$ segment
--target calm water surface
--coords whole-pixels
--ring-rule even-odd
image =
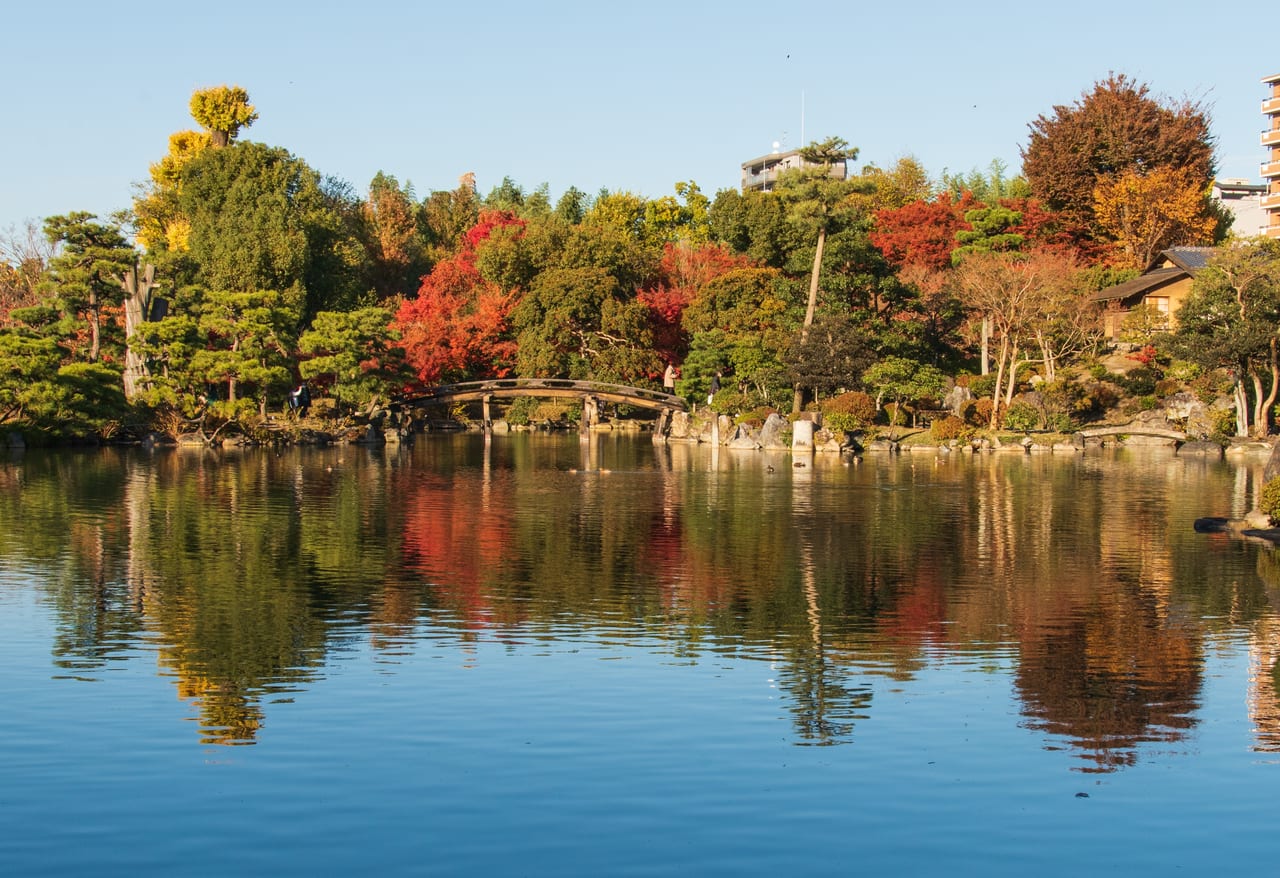
[[[1274,811],[1280,784],[1280,559],[1269,546],[1193,532],[1196,517],[1241,514],[1253,505],[1264,461],[1207,462],[1162,452],[828,459],[793,468],[791,456],[654,446],[641,438],[427,436],[403,448],[231,452],[115,450],[13,454],[0,465],[0,874],[14,875],[420,874],[424,875],[1271,874],[1280,851]]]

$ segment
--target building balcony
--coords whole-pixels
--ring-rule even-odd
[[[1265,210],[1271,210],[1280,209],[1280,192],[1263,195],[1260,200],[1260,207]]]
[[[1265,115],[1272,115],[1280,112],[1280,95],[1263,101],[1262,104],[1262,113]]]
[[[1276,128],[1263,131],[1261,137],[1261,144],[1265,146],[1280,145],[1280,128]]]
[[[1260,172],[1260,176],[1265,179],[1280,177],[1280,160],[1261,164]]]

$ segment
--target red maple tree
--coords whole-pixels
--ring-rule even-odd
[[[728,272],[751,265],[748,256],[732,253],[724,245],[708,243],[697,245],[681,242],[666,243],[654,285],[640,291],[636,298],[649,309],[655,348],[665,361],[671,363],[680,362],[687,350],[688,340],[682,328],[682,317],[685,309],[707,283]]]
[[[505,290],[483,277],[476,265],[477,248],[499,227],[516,226],[523,231],[524,221],[505,211],[483,211],[476,224],[462,236],[458,252],[437,264],[424,279],[416,298],[403,303],[395,317],[407,361],[424,384],[484,377],[502,377],[510,373],[516,352],[516,342],[511,338],[509,316],[519,299],[519,290]]]
[[[869,235],[872,244],[880,250],[888,261],[899,267],[920,266],[936,270],[942,270],[951,266],[951,253],[957,246],[955,232],[971,228],[964,220],[964,213],[983,205],[968,191],[957,201],[949,192],[940,194],[931,201],[917,201],[909,203],[900,208],[876,211],[876,228]]]

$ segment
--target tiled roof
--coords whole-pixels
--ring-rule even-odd
[[[1180,267],[1155,269],[1121,284],[1102,290],[1095,294],[1094,299],[1100,301],[1122,300],[1137,295],[1141,295],[1166,284],[1176,281],[1186,276],[1188,272]]]
[[[1188,273],[1195,273],[1204,267],[1215,252],[1215,247],[1174,247],[1162,251],[1161,256],[1167,259]]]

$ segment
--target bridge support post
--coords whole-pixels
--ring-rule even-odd
[[[671,414],[668,409],[664,408],[659,411],[659,416],[655,426],[652,441],[656,444],[665,443],[667,438],[667,432]]]
[[[492,394],[487,394],[482,397],[482,428],[484,433],[488,434],[492,432],[491,404]]]
[[[592,428],[598,421],[599,403],[595,397],[588,395],[584,395],[583,400],[583,407],[580,425],[580,432],[583,437],[589,436]]]

